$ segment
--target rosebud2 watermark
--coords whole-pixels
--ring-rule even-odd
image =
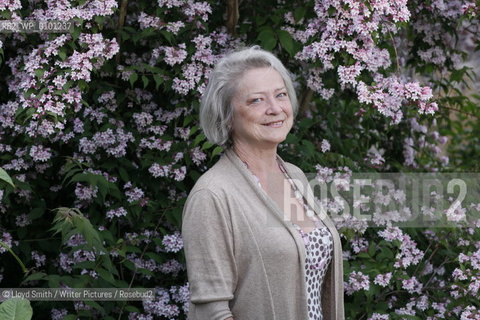
[[[309,218],[302,208],[304,202],[315,208],[316,216],[322,219],[327,215],[340,227],[359,229],[370,227],[398,226],[403,227],[467,227],[480,226],[480,173],[352,173],[326,177],[315,174],[307,174],[308,179],[304,176],[291,177],[290,181],[285,179],[283,185],[283,206],[278,205],[279,209],[278,213],[284,221],[301,221]],[[267,217],[267,224],[279,226],[278,216]],[[291,188],[292,180],[298,188],[296,194]],[[299,190],[302,195],[298,195]]]

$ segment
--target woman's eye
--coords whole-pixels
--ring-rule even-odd
[[[287,93],[286,92],[282,92],[278,94],[277,97],[286,97],[287,95]]]
[[[259,103],[261,100],[261,98],[253,98],[255,99],[251,99],[250,102],[249,100],[250,104],[255,103]]]

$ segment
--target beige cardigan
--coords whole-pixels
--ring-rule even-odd
[[[252,175],[233,151],[228,148],[214,166],[202,175],[189,194],[183,212],[182,232],[187,266],[187,272],[191,293],[188,320],[223,320],[232,316],[237,320],[256,320],[260,319],[283,320],[308,320],[307,309],[305,275],[305,246],[302,238],[291,222],[283,219],[283,213],[276,203],[257,185]],[[343,287],[343,268],[341,243],[338,233],[330,219],[326,216],[323,220],[333,236],[334,246],[333,258],[325,277],[322,300],[324,320],[344,320]],[[292,179],[298,179],[297,184],[301,189],[300,181],[306,186],[307,180],[303,172],[297,167],[280,159]],[[315,213],[321,212],[315,202]],[[311,195],[311,189],[306,190]]]

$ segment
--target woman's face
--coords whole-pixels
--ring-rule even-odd
[[[256,148],[262,148],[275,147],[284,140],[292,127],[293,123],[293,113],[291,104],[284,81],[280,74],[274,68],[259,68],[246,71],[240,79],[235,93],[232,100],[234,111],[232,127],[232,137],[234,144],[241,143]]]

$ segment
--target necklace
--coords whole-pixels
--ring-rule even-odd
[[[279,168],[291,186],[293,190],[295,198],[304,209],[307,216],[308,217],[315,221],[318,221],[318,219],[315,215],[314,212],[299,190],[293,180],[289,175],[286,169],[278,158],[278,155],[276,159]],[[239,158],[248,170],[252,175],[254,179],[257,183],[259,187],[263,189],[262,184],[261,186],[260,180],[253,172],[249,167],[247,162],[242,160],[239,156]],[[238,153],[237,156],[238,158]]]
[[[290,184],[294,192],[294,195],[297,200],[303,207],[307,216],[315,220],[316,220],[316,218],[313,210],[312,209],[305,200],[302,194],[294,182],[289,175],[285,167],[279,161],[279,165],[280,169]]]

